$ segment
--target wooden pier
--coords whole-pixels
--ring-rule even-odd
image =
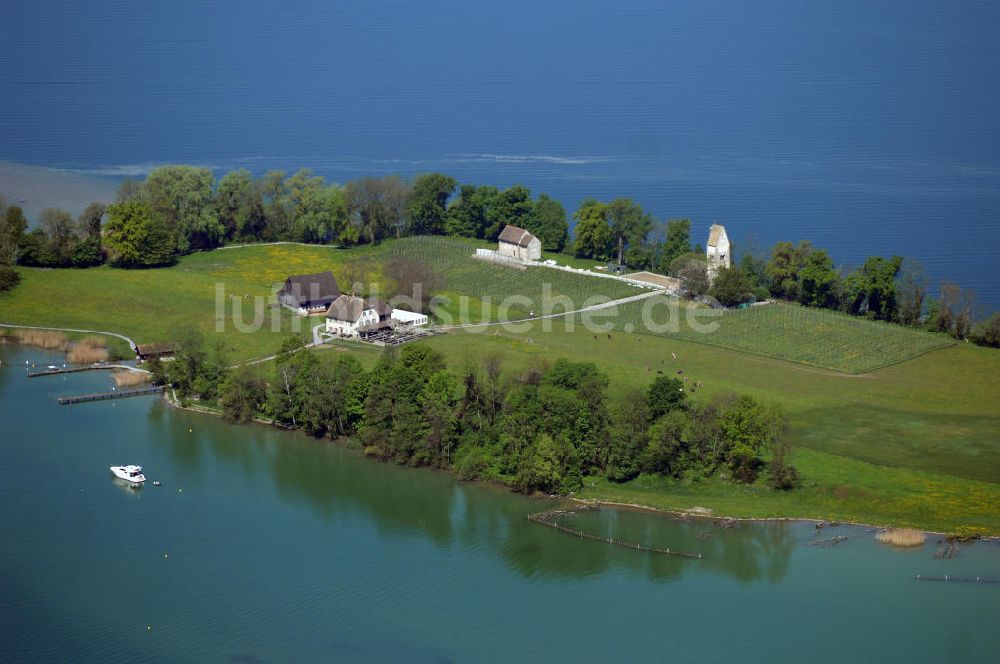
[[[555,518],[574,514],[574,511],[552,510],[536,514],[529,514],[527,517],[529,521],[581,538],[639,551],[644,552],[693,559],[702,559],[702,554],[679,551],[670,549],[643,545],[637,542],[630,542],[597,535],[568,527],[555,522]],[[576,511],[582,511],[590,509],[585,507]]]
[[[130,390],[118,390],[106,392],[94,393],[73,396],[59,397],[56,401],[61,405],[68,405],[89,402],[142,396],[162,393],[163,386],[155,386]]]
[[[921,581],[944,582],[982,583],[989,584],[1000,584],[1000,579],[995,579],[977,576],[975,577],[968,577],[947,575],[941,576],[931,576],[916,574],[914,580]]]
[[[93,365],[48,369],[27,372],[27,377],[31,378],[38,377],[101,370],[126,369],[124,370],[139,371],[135,367],[119,364],[91,364]]]

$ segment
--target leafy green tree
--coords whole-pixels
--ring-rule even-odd
[[[258,240],[263,238],[266,225],[263,196],[261,186],[255,182],[250,172],[244,168],[228,173],[219,180],[215,196],[215,204],[219,221],[223,225],[226,239]]]
[[[613,249],[614,238],[608,222],[608,210],[607,205],[589,197],[583,201],[579,209],[573,214],[577,222],[575,230],[574,255],[580,258],[588,258],[600,261],[610,259]]]
[[[902,264],[902,257],[896,256],[888,259],[878,256],[868,257],[863,266],[848,276],[844,284],[844,304],[848,312],[855,315],[863,315],[881,320],[892,321],[897,317],[898,309],[896,279]]]
[[[643,244],[652,227],[652,218],[643,212],[641,206],[629,198],[619,197],[612,201],[607,207],[607,220],[617,247],[617,265],[623,266],[626,246]]]
[[[718,271],[709,289],[709,294],[725,306],[730,307],[749,301],[753,294],[753,289],[743,270],[738,267],[722,267]]]
[[[8,265],[0,265],[0,292],[10,291],[20,283],[20,275],[14,268]]]
[[[260,194],[264,217],[263,235],[261,239],[270,241],[287,240],[291,238],[295,212],[289,193],[285,171],[279,170],[272,170],[265,173],[257,184]]]
[[[792,300],[798,300],[800,290],[798,278],[799,273],[804,266],[807,258],[812,252],[812,244],[808,241],[801,241],[797,247],[789,242],[779,242],[772,249],[771,257],[765,267],[765,276],[769,282],[771,292],[776,296]]]
[[[54,258],[54,265],[64,266],[70,264],[71,259],[76,242],[74,220],[68,212],[57,208],[47,208],[42,210],[39,216],[40,226],[44,231],[49,244],[49,249]]]
[[[345,192],[348,214],[357,220],[367,240],[372,243],[377,243],[390,236],[400,237],[403,233],[406,217],[405,210],[410,188],[395,175],[381,178],[366,177],[348,183]]]
[[[174,236],[177,251],[182,254],[190,251],[215,247],[221,244],[225,236],[225,229],[218,219],[214,203],[214,177],[209,169],[190,166],[163,166],[150,171],[143,185],[143,199],[148,204],[149,215],[153,222],[169,230]]]
[[[473,185],[462,185],[457,200],[448,208],[445,226],[447,234],[461,237],[478,238],[485,238],[488,223],[486,215],[486,211],[498,194],[498,190],[494,187],[477,187]]]
[[[659,375],[647,389],[646,399],[651,419],[655,420],[672,411],[684,409],[686,396],[684,385],[681,380],[663,375]]]
[[[526,228],[538,237],[544,249],[548,251],[561,252],[564,248],[568,240],[568,225],[565,210],[560,202],[543,193],[541,193],[534,205],[534,214]]]
[[[432,373],[420,395],[420,411],[424,421],[424,437],[426,452],[429,462],[437,466],[446,466],[450,463],[457,441],[458,423],[455,411],[455,402],[456,384],[450,372],[443,369]]]
[[[686,467],[686,446],[684,435],[687,424],[687,416],[682,410],[674,410],[657,419],[649,428],[647,446],[640,456],[640,465],[643,472],[656,473],[675,477],[679,477]]]
[[[27,221],[21,208],[16,205],[4,208],[0,217],[0,265],[12,266],[16,264],[20,257],[25,234],[27,227]]]
[[[24,266],[51,267],[59,264],[57,256],[51,251],[51,244],[45,231],[41,228],[36,228],[21,237],[18,262]]]
[[[457,185],[457,181],[452,177],[438,173],[431,173],[418,176],[415,180],[407,207],[407,214],[410,220],[410,228],[412,233],[419,235],[439,235],[445,233],[448,210],[447,204]]]
[[[899,305],[899,324],[910,326],[916,326],[921,323],[928,298],[928,284],[923,268],[920,263],[907,258],[903,263],[896,281]]]
[[[983,321],[974,327],[971,337],[972,341],[979,345],[996,348],[1000,348],[1000,312],[995,312],[987,320]]]
[[[521,491],[527,493],[538,491],[552,492],[558,489],[562,485],[563,477],[563,463],[561,457],[561,450],[552,437],[546,434],[540,434],[520,463],[514,485]]]
[[[778,439],[784,425],[783,417],[776,408],[763,405],[748,395],[744,395],[723,409],[719,419],[727,450],[727,462],[735,480],[751,484],[756,478],[762,463],[762,452]]]
[[[254,418],[266,401],[267,384],[254,367],[244,365],[229,374],[223,382],[219,389],[219,405],[223,413],[229,420],[239,423],[248,423]]]
[[[295,218],[293,236],[297,241],[309,243],[327,243],[340,237],[347,225],[347,211],[344,190],[336,185],[313,188],[305,193],[301,206],[301,213]]]
[[[772,442],[771,460],[768,464],[769,477],[768,482],[773,489],[787,491],[801,487],[801,480],[797,468],[790,463],[791,445],[783,436],[778,439]]]
[[[666,273],[670,268],[671,262],[680,256],[691,252],[691,238],[690,231],[692,222],[688,219],[670,219],[667,223],[666,237],[657,262],[657,270]]]
[[[815,307],[836,308],[838,301],[838,294],[839,276],[834,267],[833,262],[825,250],[819,249],[809,254],[798,274],[798,279],[800,286],[799,300],[802,304]]]
[[[639,475],[642,452],[648,447],[648,429],[649,413],[645,396],[633,389],[624,394],[622,399],[614,404],[611,413],[610,441],[606,465],[606,477],[615,482],[626,482]]]
[[[90,267],[99,265],[103,263],[105,258],[101,243],[99,236],[98,238],[89,238],[79,241],[74,245],[72,253],[68,263],[74,267]]]
[[[108,206],[104,241],[112,264],[122,267],[146,267],[170,264],[174,260],[175,241],[168,229],[153,221],[145,204],[137,200],[132,200]]]
[[[76,233],[81,240],[91,240],[100,243],[102,222],[107,208],[106,204],[98,202],[91,202],[77,218],[76,227]]]
[[[687,296],[692,298],[706,294],[709,290],[709,282],[706,261],[699,255],[688,255],[680,256],[671,264],[671,273],[681,281],[684,292]]]
[[[531,198],[530,189],[518,184],[500,192],[485,210],[485,214],[487,225],[485,232],[485,239],[495,242],[504,227],[509,224],[527,229],[532,223],[534,216],[534,203]]]

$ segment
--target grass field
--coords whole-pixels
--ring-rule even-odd
[[[675,331],[659,331],[644,324],[643,307],[647,308],[647,320],[665,328],[670,316],[666,307],[653,307],[650,301],[621,305],[617,316],[609,319],[617,330],[638,331],[778,358],[820,367],[855,373],[863,373],[904,361],[930,351],[954,344],[953,340],[946,336],[851,316],[832,311],[779,303],[715,312],[702,309],[706,314],[717,313],[717,318],[702,317],[702,322],[717,323],[717,329],[702,334],[686,322],[683,308]]]
[[[169,341],[177,329],[191,325],[226,346],[233,361],[264,356],[275,352],[288,333],[310,338],[309,327],[322,322],[322,318],[301,319],[276,306],[261,306],[258,313],[244,296],[256,296],[273,302],[272,294],[288,275],[331,270],[345,291],[358,283],[365,292],[374,284],[384,297],[392,288],[382,272],[385,265],[395,255],[424,259],[445,281],[444,293],[455,301],[444,310],[454,319],[458,318],[459,297],[467,296],[472,322],[495,317],[498,303],[511,294],[524,294],[541,303],[542,281],[535,273],[469,259],[478,243],[442,238],[416,238],[348,249],[294,245],[251,246],[196,253],[182,258],[174,267],[146,270],[122,270],[104,266],[87,270],[19,268],[23,282],[14,290],[0,295],[0,323],[108,330],[128,335],[140,343]],[[614,297],[633,294],[638,290],[617,281],[545,269],[554,296],[566,295],[582,301],[587,293]],[[238,320],[249,325],[259,313],[260,329],[252,333],[240,333],[234,324],[234,309],[239,312]],[[533,306],[515,302],[510,308],[514,318],[526,315]],[[218,332],[217,313],[222,315],[222,332]],[[480,298],[488,298],[493,302],[485,306]]]
[[[708,507],[730,516],[796,516],[916,526],[941,530],[1000,533],[1000,378],[1000,352],[962,343],[862,375],[826,370],[676,339],[620,333],[595,335],[582,329],[544,331],[536,320],[527,331],[512,332],[508,326],[479,332],[457,331],[425,341],[446,355],[453,366],[478,365],[487,355],[500,355],[508,375],[517,375],[528,367],[545,365],[560,357],[594,361],[610,376],[612,397],[621,397],[629,388],[645,389],[659,371],[704,384],[693,396],[697,400],[721,393],[746,393],[780,404],[789,419],[789,438],[796,447],[795,460],[805,479],[805,487],[787,495],[760,486],[740,487],[716,481],[687,484],[651,477],[621,486],[596,480],[583,496],[670,508]]]
[[[510,302],[509,309],[523,315],[510,317],[519,318],[532,312],[541,313],[545,298],[568,298],[578,308],[582,308],[588,299],[595,296],[618,299],[634,295],[644,291],[621,281],[540,267],[518,269],[504,265],[470,258],[478,244],[456,238],[438,237],[404,238],[391,245],[392,254],[424,262],[443,278],[445,292],[473,298],[478,302],[489,301],[498,306],[508,296],[517,295],[521,299]]]
[[[454,332],[425,341],[445,354],[455,371],[495,353],[502,356],[508,376],[562,357],[596,362],[610,377],[613,399],[631,388],[644,389],[660,371],[704,384],[693,398],[736,392],[779,403],[786,413],[805,487],[790,494],[775,493],[760,485],[741,487],[714,481],[687,484],[649,477],[621,486],[594,480],[583,496],[673,508],[707,507],[732,516],[794,516],[863,521],[946,530],[1000,533],[1000,374],[999,352],[893,326],[793,306],[769,305],[725,314],[718,331],[707,335],[588,332],[579,325],[567,332],[563,320],[521,322],[519,328],[506,326]],[[281,309],[266,308],[262,331],[237,333],[230,317],[245,295],[266,296],[289,274],[332,270],[341,283],[384,283],[383,267],[394,255],[424,259],[441,274],[447,294],[471,297],[474,307],[487,296],[496,302],[509,294],[541,295],[540,274],[552,284],[552,294],[577,298],[594,292],[617,298],[642,291],[611,280],[537,268],[522,271],[467,259],[477,243],[426,237],[346,250],[288,245],[248,247],[195,254],[164,270],[123,271],[105,267],[86,270],[21,269],[22,284],[0,297],[0,322],[107,330],[126,334],[141,342],[165,341],[181,326],[193,326],[229,346],[233,361],[274,353],[297,319]],[[378,349],[347,343],[317,352],[325,359],[352,352],[369,368],[377,361]],[[216,333],[216,283],[237,299],[221,298],[228,324]],[[615,327],[634,322],[642,305],[625,305]],[[319,319],[309,319],[298,331],[304,338]]]

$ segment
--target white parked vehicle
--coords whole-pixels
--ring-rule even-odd
[[[136,484],[144,483],[146,479],[142,471],[142,467],[138,465],[123,465],[119,466],[111,466],[109,470],[118,478]]]

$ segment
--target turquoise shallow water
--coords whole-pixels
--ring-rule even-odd
[[[50,362],[45,353],[0,347],[0,648],[4,661],[103,661],[110,658],[161,661],[307,662],[621,660],[716,661],[990,661],[999,648],[1000,586],[915,582],[914,573],[1000,576],[1000,546],[984,542],[964,547],[954,560],[936,560],[934,540],[917,551],[898,552],[879,546],[865,528],[837,527],[820,535],[850,537],[834,549],[806,545],[815,533],[812,524],[742,524],[731,531],[703,521],[683,522],[640,512],[604,510],[573,517],[578,527],[607,535],[704,553],[702,561],[656,557],[578,539],[527,522],[526,514],[553,507],[552,501],[515,496],[494,488],[459,483],[447,474],[375,464],[339,446],[260,426],[235,427],[211,417],[175,410],[151,398],[62,407],[52,397],[104,388],[109,378],[98,373],[28,380],[23,361]],[[164,485],[136,491],[116,484],[106,468],[117,462],[139,462]]]

